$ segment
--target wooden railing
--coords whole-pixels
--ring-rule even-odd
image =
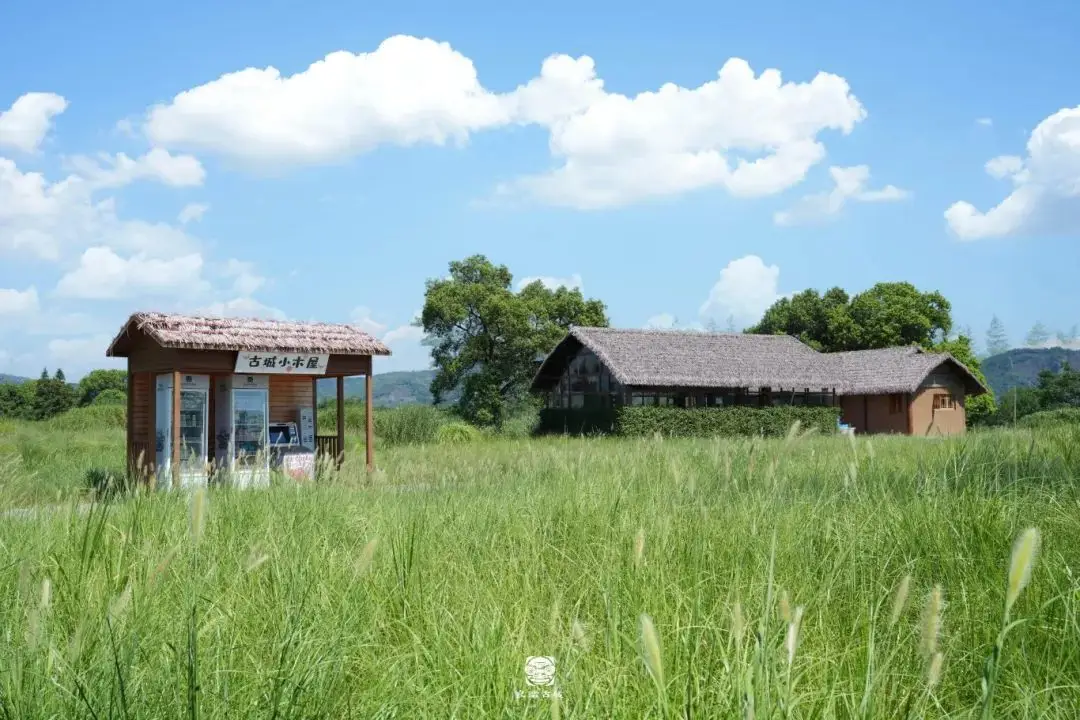
[[[343,448],[339,446],[337,435],[316,435],[316,459],[317,463],[321,458],[328,458],[323,462],[333,462],[339,465],[341,461]]]

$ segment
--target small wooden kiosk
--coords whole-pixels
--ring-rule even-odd
[[[345,377],[365,376],[366,466],[373,469],[372,357],[391,353],[382,342],[354,327],[340,324],[201,317],[143,312],[133,314],[107,349],[106,356],[127,358],[128,384],[127,431],[127,462],[129,473],[170,479],[172,487],[203,484],[213,477],[242,486],[267,484],[274,463],[295,476],[312,476],[317,459],[328,459],[339,465],[343,458]],[[336,434],[317,434],[317,381],[329,377],[336,378]]]

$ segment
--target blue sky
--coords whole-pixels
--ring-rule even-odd
[[[130,311],[146,309],[354,322],[386,339],[396,354],[376,370],[423,368],[427,356],[410,321],[421,306],[425,279],[445,274],[448,261],[481,252],[522,276],[577,284],[606,303],[614,326],[746,324],[783,293],[839,285],[855,293],[879,281],[906,280],[949,297],[957,324],[970,326],[979,342],[995,313],[1018,345],[1035,321],[1066,332],[1077,322],[1080,197],[1080,100],[1074,82],[1080,7],[1064,2],[995,7],[969,2],[877,6],[788,2],[654,6],[600,3],[405,5],[365,10],[360,3],[232,2],[224,6],[198,1],[178,4],[7,3],[0,14],[0,263],[0,372],[32,375],[60,364],[72,377],[105,365],[104,348]]]

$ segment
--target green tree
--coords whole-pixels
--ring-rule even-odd
[[[93,403],[98,394],[104,391],[112,389],[127,394],[127,374],[125,370],[103,369],[98,369],[90,372],[79,381],[77,392],[79,405],[83,406]]]
[[[1040,409],[1049,410],[1067,407],[1080,407],[1080,371],[1073,370],[1066,362],[1058,372],[1054,372],[1046,370],[1040,372],[1038,377],[1037,392],[1039,400]]]
[[[91,405],[126,405],[127,399],[127,395],[125,391],[114,388],[106,388],[94,396]]]
[[[990,387],[981,369],[980,362],[974,350],[971,338],[962,334],[953,339],[942,341],[927,349],[948,353],[969,369],[972,373],[984,386]],[[992,391],[973,397],[967,398],[964,404],[966,420],[968,425],[983,424],[989,420],[997,410],[997,405]]]
[[[67,382],[62,370],[58,369],[53,377],[49,377],[47,369],[42,372],[40,379],[35,383],[30,418],[37,420],[44,420],[66,411],[74,406],[74,392]]]
[[[1041,410],[1039,392],[1037,388],[1022,386],[1017,386],[1008,391],[1002,398],[996,414],[987,420],[991,424],[1002,425],[1011,424],[1023,417]]]
[[[32,381],[20,383],[0,383],[0,417],[23,419],[31,419],[35,383]]]
[[[562,338],[571,326],[607,326],[606,308],[599,300],[586,300],[578,289],[559,288],[552,291],[537,280],[514,293],[511,272],[503,265],[496,266],[480,254],[451,263],[449,278],[427,281],[425,301],[419,324],[426,334],[436,372],[430,388],[437,404],[452,389],[460,388],[461,395],[456,408],[463,417],[477,424],[501,425],[515,405],[525,400],[538,356],[546,355]]]
[[[866,291],[851,297],[841,288],[832,288],[823,295],[814,290],[806,290],[791,297],[778,300],[765,313],[761,321],[745,332],[773,334],[789,334],[824,352],[880,348],[917,344],[928,347],[948,336],[952,328],[951,305],[939,292],[921,292],[908,282],[895,283],[879,283]]]
[[[995,314],[991,320],[989,327],[986,334],[986,351],[988,356],[998,355],[1010,350],[1007,334],[1004,326],[1001,320]]]

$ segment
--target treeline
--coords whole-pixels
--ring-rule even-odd
[[[990,426],[1007,425],[1037,413],[1066,410],[1075,410],[1080,413],[1080,371],[1072,369],[1066,362],[1057,372],[1046,370],[1039,373],[1037,384],[1032,387],[1015,387],[1000,397],[997,411],[982,419],[978,424]]]
[[[127,376],[124,370],[94,370],[81,379],[77,384],[68,384],[62,369],[57,369],[52,376],[45,368],[39,379],[21,383],[10,383],[0,384],[0,417],[29,420],[46,420],[76,407],[103,404],[114,404],[125,405],[127,396]]]

